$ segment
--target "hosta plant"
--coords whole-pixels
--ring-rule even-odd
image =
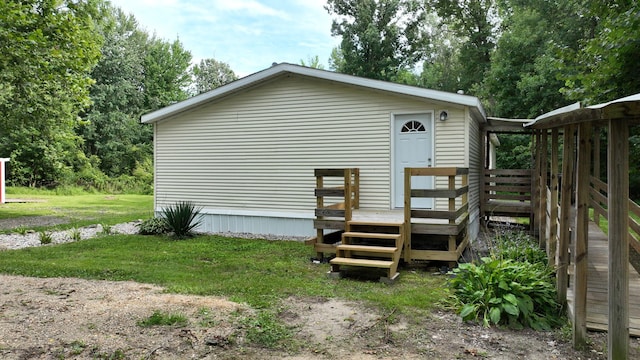
[[[155,217],[150,219],[145,220],[138,225],[138,230],[139,234],[144,235],[162,235],[168,233],[170,230],[165,220],[165,219],[159,217]]]
[[[453,270],[454,277],[450,278],[450,284],[457,298],[461,303],[460,314],[464,320],[479,320],[487,327],[492,324],[509,326],[515,328],[529,327],[538,330],[548,330],[561,324],[561,308],[557,302],[552,270],[544,265],[498,258],[483,258],[479,264],[460,264],[459,268]]]
[[[193,236],[195,230],[202,222],[200,215],[202,208],[197,206],[193,203],[188,201],[182,201],[165,208],[162,211],[163,218],[166,224],[175,237],[181,239]]]

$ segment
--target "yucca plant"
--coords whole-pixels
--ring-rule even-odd
[[[162,210],[162,214],[167,226],[173,233],[176,238],[180,239],[193,236],[194,229],[200,225],[202,221],[200,215],[202,208],[189,201],[181,201]]]

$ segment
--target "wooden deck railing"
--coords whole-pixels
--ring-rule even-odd
[[[484,176],[483,215],[486,216],[532,217],[532,169],[484,169]]]
[[[314,192],[317,199],[315,212],[315,216],[319,218],[324,217],[336,217],[343,218],[347,221],[351,220],[352,210],[359,208],[359,168],[347,168],[345,169],[315,169],[314,173],[316,178],[316,187]],[[325,177],[342,178],[339,185],[335,186],[325,187]],[[338,200],[331,204],[326,204],[325,198],[333,198]]]
[[[607,206],[608,206],[608,184],[591,175],[590,182],[590,205],[593,209],[593,220],[599,227],[601,224],[600,218],[602,217],[607,220],[609,219]],[[628,201],[630,214],[629,212],[628,224],[629,222],[628,237],[629,243],[636,252],[640,253],[640,221],[636,219],[640,219],[640,206],[630,199]]]
[[[468,168],[444,167],[446,168],[405,168],[404,179],[404,210],[405,226],[407,226],[404,252],[404,259],[437,260],[454,262],[458,259],[468,243],[468,237],[467,233],[458,245],[458,236],[462,231],[466,231],[469,216],[468,209]],[[412,249],[411,238],[413,234],[418,234],[422,233],[431,234],[448,235],[448,246],[446,251],[430,250],[418,250]],[[422,189],[413,189],[411,179],[416,176],[435,176],[434,183],[437,184],[437,177],[448,177],[448,188]],[[434,210],[416,209],[411,208],[412,198],[434,198]],[[421,224],[418,219],[441,219],[448,220],[448,224]],[[437,210],[437,199],[446,199],[448,203],[447,210]],[[459,175],[461,179],[458,187],[456,179]],[[457,204],[457,198],[461,199]]]

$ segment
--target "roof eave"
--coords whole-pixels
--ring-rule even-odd
[[[473,96],[457,94],[382,81],[358,77],[339,73],[283,63],[250,75],[213,90],[193,97],[183,101],[146,114],[141,117],[141,123],[154,123],[213,100],[222,97],[268,80],[281,74],[290,73],[356,86],[433,100],[448,103],[470,107],[474,117],[481,122],[486,121],[486,114],[478,98]]]

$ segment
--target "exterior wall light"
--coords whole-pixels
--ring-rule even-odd
[[[446,110],[442,110],[439,115],[439,120],[442,121],[446,121],[448,118],[448,112]]]

